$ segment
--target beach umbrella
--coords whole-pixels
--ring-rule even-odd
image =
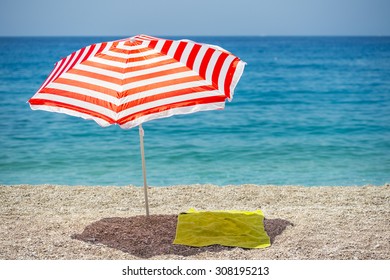
[[[53,70],[36,93],[28,102],[32,110],[42,110],[61,113],[93,120],[103,127],[115,124],[126,130],[139,125],[140,144],[143,173],[146,212],[149,216],[148,199],[142,123],[155,119],[168,117],[177,114],[186,114],[200,111],[220,109],[224,108],[226,98],[230,101],[233,97],[233,92],[243,72],[245,63],[229,52],[218,46],[194,42],[189,40],[175,40],[165,39],[144,35],[138,35],[128,38],[107,42],[98,43],[87,46],[67,56],[56,63]]]

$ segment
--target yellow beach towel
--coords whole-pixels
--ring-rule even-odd
[[[217,244],[225,246],[248,248],[264,248],[270,246],[270,239],[265,231],[263,222],[264,216],[261,210],[251,211],[198,211],[191,209],[185,213],[181,213],[178,217],[176,233],[176,237],[173,243],[190,246],[199,247],[207,246]]]

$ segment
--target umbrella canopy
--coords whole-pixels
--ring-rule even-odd
[[[92,119],[102,126],[117,124],[126,130],[149,120],[166,117],[176,114],[184,114],[205,110],[224,109],[225,99],[232,99],[234,89],[243,71],[245,63],[225,50],[217,46],[197,43],[187,40],[173,41],[143,35],[139,35],[130,38],[90,45],[71,54],[58,62],[49,76],[38,91],[29,101],[31,108],[63,113],[88,119]]]
[[[229,52],[218,46],[199,43],[188,40],[169,40],[143,35],[139,35],[129,38],[108,42],[97,43],[83,48],[58,61],[51,73],[36,93],[28,102],[32,110],[43,110],[62,113],[96,121],[101,127],[117,124],[125,130],[139,125],[146,208],[147,215],[149,215],[147,196],[146,172],[144,156],[142,123],[150,120],[167,117],[177,114],[186,114],[200,111],[220,109],[224,108],[226,98],[230,101],[233,97],[234,90],[244,70],[245,63]]]

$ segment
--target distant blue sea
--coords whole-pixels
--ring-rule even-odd
[[[193,40],[219,45],[235,54],[248,63],[236,90],[234,98],[223,111],[202,112],[152,121],[144,124],[147,176],[149,185],[154,186],[206,183],[219,185],[240,184],[264,184],[318,186],[383,184],[390,183],[390,37],[186,37]],[[120,38],[94,37],[0,37],[0,184],[131,185],[143,185],[138,129],[123,130],[116,126],[101,128],[95,122],[60,114],[31,110],[26,102],[35,93],[52,69],[55,62],[85,45]]]

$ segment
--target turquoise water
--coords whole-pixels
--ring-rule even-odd
[[[219,45],[235,54],[248,63],[236,90],[233,101],[222,111],[202,112],[152,121],[144,124],[146,160],[149,184],[153,186],[205,183],[221,185],[251,183],[255,184],[300,185],[381,185],[390,181],[390,37],[195,37],[190,39]],[[102,129],[94,122],[60,114],[31,110],[26,102],[36,91],[59,59],[88,44],[117,38],[78,37],[14,38],[0,38],[0,184],[11,184],[124,185],[143,185],[142,177],[138,129],[122,130],[117,126]]]

